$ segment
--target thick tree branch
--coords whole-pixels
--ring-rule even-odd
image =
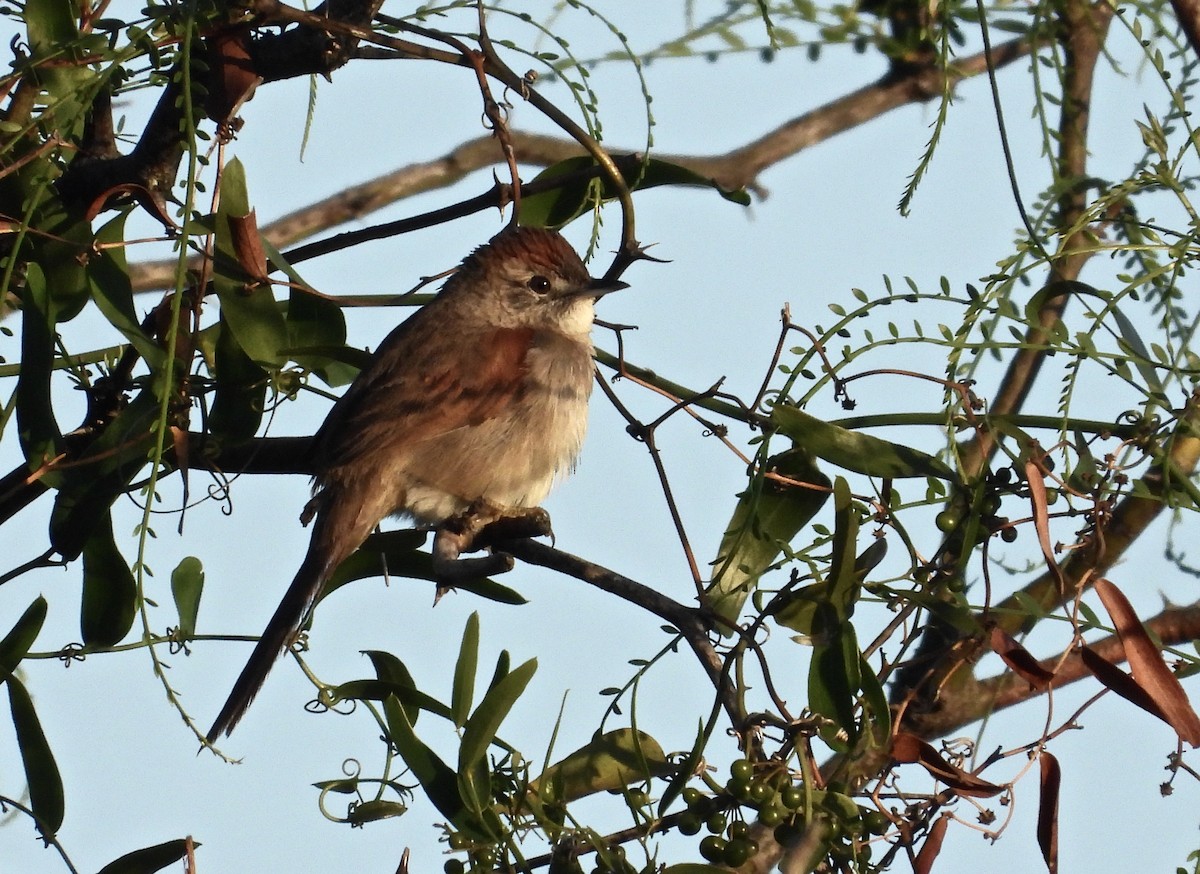
[[[1049,283],[1076,280],[1089,257],[1086,184],[1090,106],[1095,70],[1114,10],[1108,5],[1092,6],[1089,0],[1069,0],[1060,8],[1061,44],[1065,59],[1063,94],[1059,128],[1057,171],[1061,189],[1056,224],[1065,236],[1050,266]],[[961,631],[933,618],[924,629],[915,656],[897,672],[891,692],[892,702],[907,702],[902,715],[906,729],[925,735],[927,720],[941,711],[951,686],[969,686],[975,682],[969,667],[979,650],[981,641],[965,640]],[[989,411],[1003,416],[1020,410],[1048,354],[1048,331],[1059,322],[1069,296],[1065,293],[1049,297],[1038,312],[1039,325],[1028,329],[1023,347],[1014,353]],[[980,477],[998,448],[998,430],[984,429],[960,449],[961,463],[968,478]],[[1042,601],[1049,607],[1073,597],[1076,592],[1047,589],[1042,580],[1037,582]],[[1141,518],[1142,511],[1149,510],[1132,497],[1126,501],[1131,515]],[[1088,550],[1081,550],[1089,567],[1104,558]],[[942,571],[960,577],[964,569],[949,563]],[[972,555],[958,546],[945,551],[952,555]]]
[[[788,121],[759,139],[721,155],[655,155],[660,159],[684,166],[709,178],[726,190],[757,187],[760,173],[806,149],[897,108],[930,99],[931,94],[940,92],[940,73],[924,69],[900,77],[890,76]],[[475,171],[495,165],[496,149],[494,137],[487,135],[463,143],[441,157],[409,165],[349,188],[262,226],[263,237],[280,249],[349,221],[357,220],[399,200],[454,184]],[[570,139],[512,131],[511,136],[518,163],[534,167],[545,167],[585,153],[580,144]],[[143,291],[162,289],[174,283],[175,260],[131,265],[134,290]],[[1029,42],[1017,38],[995,49],[995,67],[1001,67],[1028,54]],[[956,82],[987,72],[985,56],[978,54],[963,60],[949,72]]]
[[[937,712],[924,715],[920,724],[922,735],[931,738],[952,735],[971,723],[1000,710],[1030,701],[1045,694],[1045,690],[1033,688],[1013,673],[1007,671],[994,677],[957,684],[946,690],[940,700]],[[1170,607],[1143,623],[1167,646],[1187,643],[1200,637],[1200,602],[1184,607]],[[1040,665],[1049,672],[1057,669],[1053,689],[1060,690],[1073,683],[1092,677],[1076,649],[1064,661],[1058,656],[1042,660]],[[1088,645],[1113,664],[1124,662],[1127,658],[1119,637],[1113,635]]]
[[[1065,37],[1062,42],[1065,62],[1064,86],[1059,130],[1058,183],[1064,189],[1059,201],[1058,228],[1067,233],[1051,265],[1047,284],[1077,280],[1089,256],[1093,236],[1086,226],[1088,129],[1096,65],[1105,41],[1114,8],[1106,3],[1093,5],[1085,0],[1072,0],[1062,7],[1061,16]],[[1048,298],[1038,312],[1039,324],[1026,332],[1023,347],[1015,352],[990,406],[990,413],[1002,415],[1020,410],[1039,373],[1048,351],[1047,342],[1048,332],[1061,320],[1069,295],[1059,294]],[[983,431],[961,449],[960,456],[968,476],[978,476],[997,449],[997,434],[991,431]]]

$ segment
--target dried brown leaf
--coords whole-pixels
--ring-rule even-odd
[[[1054,673],[1045,669],[1032,654],[999,626],[994,626],[991,631],[990,638],[991,647],[1007,666],[1036,689],[1047,689],[1054,680]]]
[[[1050,874],[1058,874],[1058,807],[1061,777],[1061,772],[1059,764],[1054,756],[1043,750],[1040,756],[1040,789],[1037,832],[1038,842]]]
[[[931,745],[912,734],[901,732],[893,739],[892,756],[899,763],[918,763],[938,780],[954,790],[959,795],[973,797],[991,797],[1003,791],[1003,787],[984,780],[957,767],[946,760]]]
[[[239,265],[246,274],[260,282],[267,282],[267,258],[257,226],[255,210],[251,210],[247,215],[239,216],[230,215],[228,218],[232,245]]]
[[[943,814],[932,825],[926,839],[914,861],[914,874],[929,874],[933,864],[940,852],[950,818],[950,814]]]
[[[1060,594],[1066,590],[1065,580],[1054,553],[1050,538],[1047,494],[1044,477],[1038,465],[1031,459],[1025,463],[1025,474],[1029,489],[1034,521],[1039,543],[1051,574],[1055,577]]]
[[[1107,579],[1098,579],[1095,588],[1112,620],[1122,643],[1135,681],[1155,703],[1165,719],[1176,731],[1180,738],[1195,747],[1200,747],[1200,718],[1192,707],[1186,693],[1178,679],[1166,664],[1159,649],[1150,638],[1124,594]]]
[[[1166,721],[1166,717],[1144,689],[1127,673],[1087,646],[1081,646],[1080,653],[1084,665],[1105,687],[1160,719]]]

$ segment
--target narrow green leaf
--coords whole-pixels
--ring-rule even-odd
[[[342,308],[327,298],[293,287],[290,292],[285,318],[288,344],[286,354],[300,365],[314,372],[328,384],[335,385],[352,379],[357,372],[337,358],[321,351],[327,349],[340,349],[346,345],[346,326]]]
[[[766,472],[774,472],[799,482],[809,483],[819,488],[790,487],[779,485],[761,475],[754,477],[739,500],[719,547],[713,582],[706,592],[706,601],[713,610],[730,623],[736,621],[747,598],[757,586],[759,578],[775,561],[783,549],[816,514],[828,498],[829,479],[818,469],[812,456],[804,450],[793,449],[770,458],[764,467]],[[718,630],[727,635],[734,633],[732,627],[722,624]]]
[[[96,234],[95,241],[99,248],[88,257],[86,264],[86,274],[91,297],[103,315],[133,346],[154,372],[161,371],[165,358],[165,349],[143,330],[135,308],[125,246],[118,244],[124,241],[124,222],[129,213],[122,213],[102,227]]]
[[[137,590],[135,578],[127,563],[118,550],[113,535],[111,515],[106,512],[93,530],[82,550],[83,572],[83,588],[81,606],[81,635],[85,645],[103,647],[117,645],[131,629],[136,614]]]
[[[0,682],[8,678],[31,648],[44,623],[47,613],[47,602],[40,594],[26,609],[11,629],[0,642]]]
[[[63,822],[65,807],[63,784],[54,757],[38,719],[32,700],[24,686],[16,677],[10,675],[7,680],[11,714],[28,787],[31,809],[37,818],[39,831],[48,836],[56,834]]]
[[[679,765],[676,771],[671,777],[666,789],[661,795],[658,806],[658,813],[660,817],[665,815],[676,798],[681,794],[687,783],[696,773],[704,759],[704,753],[708,739],[702,719],[698,723],[698,731],[692,748],[688,755]]]
[[[227,164],[222,175],[220,205],[215,220],[216,242],[213,282],[220,302],[222,322],[228,325],[237,344],[254,363],[271,369],[282,364],[286,357],[283,352],[289,345],[287,328],[281,309],[268,285],[256,285],[240,265],[230,226],[230,218],[243,218],[251,213],[243,165],[237,158]]]
[[[771,415],[772,422],[799,445],[818,457],[844,468],[871,476],[894,478],[930,476],[957,481],[957,474],[937,458],[914,449],[834,425],[807,414],[795,407],[781,404],[773,409]]]
[[[822,628],[818,622],[809,673],[809,709],[833,721],[834,727],[821,729],[821,736],[834,750],[843,751],[853,745],[859,735],[854,718],[854,703],[859,684],[860,655],[853,626],[848,623],[834,624],[829,628]],[[838,729],[846,733],[844,739],[838,736]]]
[[[386,683],[393,694],[397,695],[405,711],[409,724],[415,727],[422,709],[431,709],[422,705],[416,700],[409,700],[408,695],[400,695],[396,689],[406,689],[415,694],[413,698],[420,694],[411,673],[400,659],[389,652],[373,650],[369,650],[364,652],[371,661],[379,681]],[[448,712],[443,704],[425,695],[423,700],[437,706],[435,713]]]
[[[1163,394],[1164,388],[1157,370],[1150,362],[1150,356],[1133,322],[1117,307],[1113,306],[1111,311],[1117,323],[1121,338],[1133,356],[1133,363],[1142,377],[1148,390],[1157,394]]]
[[[216,332],[216,340],[213,348],[211,368],[214,373],[215,392],[208,420],[209,432],[218,441],[236,443],[251,439],[257,431],[263,416],[269,379],[266,371],[252,360],[239,344],[222,310]]]
[[[399,682],[374,679],[350,680],[329,690],[333,704],[345,700],[372,700],[386,702],[389,697],[395,697],[407,714],[420,710],[424,710],[449,720],[451,716],[450,708],[443,703],[409,685]],[[415,718],[406,717],[409,725],[414,724]]]
[[[431,556],[419,549],[427,538],[426,532],[409,529],[398,529],[371,535],[359,550],[342,564],[323,588],[318,600],[319,602],[348,583],[361,579],[375,577],[385,574],[423,580],[436,581]],[[527,599],[514,590],[487,578],[460,582],[455,588],[461,592],[469,592],[499,603],[518,605],[527,603]]]
[[[459,768],[464,771],[472,765],[484,759],[489,746],[495,738],[501,724],[525,689],[537,668],[536,659],[531,659],[513,670],[490,689],[480,702],[463,727],[459,758]]]
[[[21,366],[17,381],[15,410],[21,447],[30,469],[35,470],[47,460],[58,455],[62,437],[51,400],[50,387],[55,351],[56,315],[48,293],[45,273],[37,262],[31,261],[25,265],[25,289],[22,298],[21,323]],[[48,485],[55,485],[58,476],[52,474],[47,480]]]
[[[480,633],[478,612],[473,612],[468,618],[460,646],[460,650],[454,672],[451,701],[451,708],[456,727],[461,728],[466,724],[474,699],[474,685],[478,662],[479,633]]]
[[[175,839],[158,845],[137,850],[122,856],[102,868],[98,874],[152,874],[184,858],[187,853],[187,840]],[[200,847],[200,843],[193,843],[192,847]]]
[[[69,560],[78,557],[95,531],[101,527],[117,497],[126,491],[136,474],[145,467],[148,452],[153,444],[153,429],[159,413],[159,404],[152,391],[143,390],[119,413],[77,459],[76,463],[63,473],[52,511],[50,523],[50,540],[56,551]]]
[[[496,664],[491,678],[488,685],[489,689],[493,688],[497,683],[510,673],[511,669],[511,658],[510,653],[506,650],[502,650],[498,655]]]
[[[201,599],[205,578],[202,562],[198,558],[189,556],[182,559],[172,572],[171,579],[172,593],[179,617],[179,635],[185,639],[193,637],[195,633],[199,604]]]
[[[479,822],[467,812],[459,791],[457,776],[431,749],[418,738],[397,702],[393,707],[385,707],[389,738],[433,804],[455,827],[473,837],[484,839],[488,837]]]
[[[860,655],[860,673],[865,725],[869,730],[871,739],[876,747],[885,747],[891,734],[891,711],[887,697],[877,675],[865,658]]]

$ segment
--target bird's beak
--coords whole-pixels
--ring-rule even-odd
[[[629,284],[623,281],[615,279],[596,278],[592,278],[587,288],[587,292],[597,299],[609,293],[628,288]]]

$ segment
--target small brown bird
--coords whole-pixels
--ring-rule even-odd
[[[480,502],[504,511],[537,507],[558,477],[569,470],[583,445],[593,370],[591,338],[595,299],[627,284],[590,277],[576,252],[558,233],[540,228],[505,229],[466,258],[435,299],[393,330],[328,416],[313,440],[314,497],[304,515],[317,514],[307,554],[206,738],[210,743],[235,728],[276,660],[294,636],[330,575],[388,515],[407,516],[422,524],[440,524]]]

